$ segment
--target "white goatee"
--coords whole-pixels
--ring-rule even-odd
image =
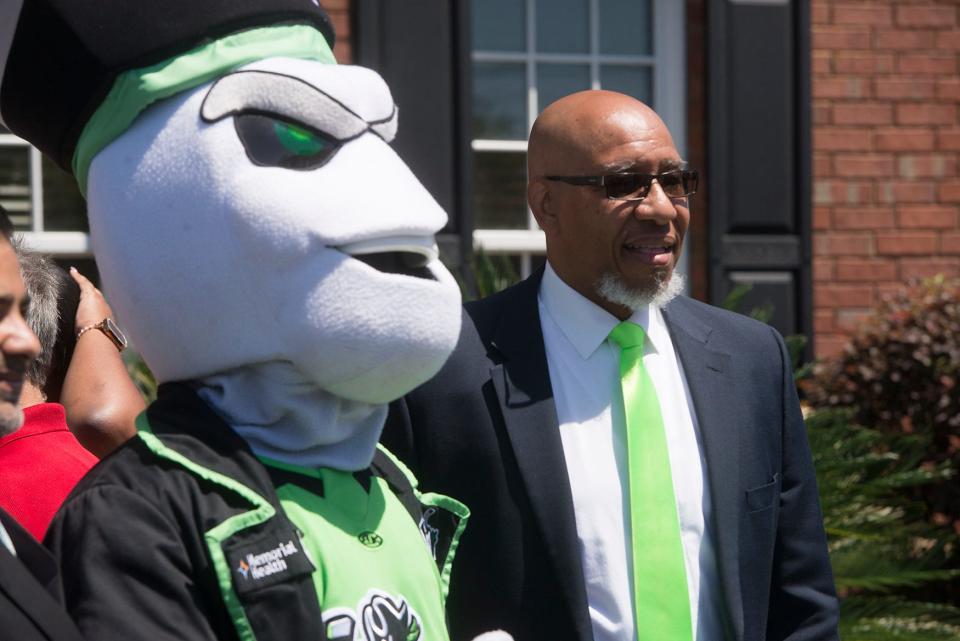
[[[620,276],[609,272],[600,277],[594,286],[597,294],[602,298],[610,302],[627,308],[632,311],[651,305],[658,307],[664,306],[683,291],[685,287],[685,278],[682,274],[657,271],[655,275],[655,282],[650,288],[630,288],[625,284]]]

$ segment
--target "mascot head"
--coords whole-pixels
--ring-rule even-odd
[[[172,0],[145,4],[127,0],[24,0],[0,26],[0,115],[6,127],[73,172],[86,196],[94,251],[111,305],[159,380],[219,380],[253,368],[356,404],[386,404],[434,375],[452,350],[459,332],[459,293],[453,278],[439,262],[434,238],[447,216],[388,145],[397,130],[397,110],[385,83],[374,71],[334,64],[328,18],[315,0]]]

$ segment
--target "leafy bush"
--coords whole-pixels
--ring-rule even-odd
[[[807,422],[815,460],[833,565],[842,606],[841,631],[844,639],[859,641],[890,639],[960,639],[960,494],[957,482],[960,462],[960,281],[940,277],[910,286],[882,303],[854,334],[841,355],[813,365],[799,384],[807,402],[814,408]]]
[[[812,406],[851,408],[853,422],[890,434],[914,434],[922,436],[929,443],[920,465],[935,466],[945,463],[955,472],[960,472],[960,279],[949,280],[938,276],[913,286],[885,301],[854,335],[839,359],[816,365],[810,378],[800,384]],[[955,482],[943,482],[912,492],[913,496],[926,504],[928,518],[937,524],[950,527],[960,534],[960,490]]]
[[[879,641],[889,639],[924,641],[960,638],[960,608],[930,596],[960,572],[949,567],[956,552],[954,532],[928,522],[922,505],[910,499],[910,491],[950,481],[952,473],[947,462],[932,466],[924,464],[930,444],[927,435],[888,433],[862,427],[850,422],[852,411],[831,409],[811,412],[807,418],[808,433],[816,467],[825,527],[829,540],[831,562],[841,603],[841,637],[846,641]]]
[[[955,455],[960,443],[951,441],[948,435],[960,433],[960,306],[960,279],[949,281],[941,277],[928,280],[887,300],[853,337],[839,361],[823,365],[815,371],[815,382],[806,389],[812,403],[821,406],[856,407],[855,420],[864,425],[871,425],[883,430],[913,431],[931,429],[936,433],[936,445]]]
[[[122,355],[128,373],[147,405],[156,399],[157,384],[152,373],[139,353],[133,349],[126,349]]]
[[[486,297],[498,292],[514,284],[520,280],[520,276],[510,261],[508,256],[496,254],[488,254],[481,249],[477,249],[473,253],[470,266],[475,280],[476,292],[467,292],[463,286],[460,286],[464,294],[464,300],[469,300]]]

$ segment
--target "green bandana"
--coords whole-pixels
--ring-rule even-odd
[[[336,64],[332,51],[322,34],[313,27],[304,25],[287,25],[257,28],[233,34],[196,48],[176,57],[148,67],[127,71],[118,76],[109,94],[87,123],[78,141],[72,164],[74,173],[82,193],[86,196],[89,167],[94,157],[104,148],[125,132],[141,112],[154,102],[201,85],[231,70],[252,62],[269,57],[288,57],[313,60],[329,64]]]

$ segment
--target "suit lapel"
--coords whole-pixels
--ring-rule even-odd
[[[573,504],[540,325],[537,297],[541,272],[527,280],[515,290],[515,299],[504,304],[504,313],[491,347],[499,363],[491,367],[491,376],[507,431],[545,547],[559,581],[579,639],[586,641],[592,638]]]
[[[739,566],[739,527],[742,499],[739,492],[739,437],[734,376],[731,370],[730,355],[709,348],[708,344],[711,328],[694,317],[689,301],[679,297],[664,309],[664,315],[676,350],[681,361],[696,414],[702,440],[712,502],[713,522],[722,585],[729,623],[733,629],[735,639],[743,639],[743,610]]]
[[[80,638],[71,633],[72,624],[54,597],[59,597],[59,588],[57,568],[54,558],[7,514],[0,510],[0,521],[10,536],[18,555],[14,557],[4,546],[0,545],[0,591],[48,638]]]

